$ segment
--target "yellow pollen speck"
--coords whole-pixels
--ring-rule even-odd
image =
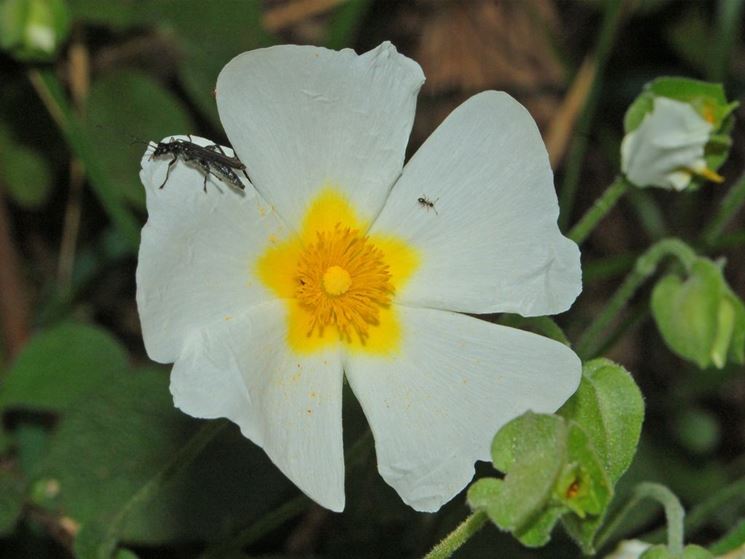
[[[352,282],[350,274],[343,268],[334,264],[333,266],[329,267],[323,275],[322,282],[323,288],[326,293],[331,296],[337,296],[342,295],[348,291]]]

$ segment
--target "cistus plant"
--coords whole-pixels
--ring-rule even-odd
[[[704,15],[706,3],[572,2],[554,12],[551,2],[324,2],[0,0],[0,558],[230,559],[243,557],[476,558],[732,559],[745,553],[745,443],[743,258],[745,186],[740,109],[745,74],[736,59],[745,2],[718,2],[716,15]]]

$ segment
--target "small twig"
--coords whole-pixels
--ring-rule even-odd
[[[7,354],[10,359],[16,356],[28,338],[30,331],[30,324],[27,294],[21,274],[19,259],[11,231],[10,219],[2,189],[0,187],[0,321],[2,325],[2,334]]]
[[[276,32],[295,24],[328,11],[347,0],[295,0],[278,6],[266,12],[262,20],[263,25],[265,29],[271,32]]]
[[[285,551],[291,554],[301,554],[313,552],[319,537],[319,533],[329,516],[329,511],[317,505],[313,505],[305,514],[301,521],[295,528],[288,538],[285,544]]]
[[[68,291],[70,287],[75,258],[77,241],[82,211],[81,202],[85,173],[82,163],[77,157],[71,157],[70,162],[70,182],[68,200],[66,205],[58,265],[58,280],[63,291]],[[77,30],[76,39],[70,47],[69,64],[68,70],[71,95],[76,112],[82,117],[85,113],[85,106],[90,87],[90,63],[88,51],[80,38],[81,31]]]
[[[564,178],[559,195],[561,211],[559,219],[560,228],[564,229],[570,221],[583,163],[588,146],[590,129],[594,118],[603,85],[603,74],[611,53],[619,27],[622,21],[626,4],[623,0],[608,0],[605,4],[605,11],[598,35],[594,54],[596,66],[596,74],[578,120],[570,145],[565,168]]]
[[[577,119],[590,91],[592,83],[595,77],[596,66],[593,58],[589,56],[584,60],[560,106],[551,121],[548,128],[545,141],[552,168],[556,169],[563,159],[570,141]]]

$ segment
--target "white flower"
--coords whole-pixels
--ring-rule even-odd
[[[621,542],[611,554],[606,556],[605,559],[638,559],[645,551],[651,547],[651,544],[638,540],[625,540]]]
[[[219,75],[216,93],[220,116],[232,145],[252,178],[243,196],[210,175],[205,194],[201,170],[179,160],[162,190],[168,159],[143,157],[141,177],[147,192],[148,222],[143,230],[137,275],[137,298],[147,352],[157,362],[175,362],[170,385],[177,407],[198,418],[229,417],[305,494],[336,512],[344,508],[344,466],[341,417],[342,383],[345,375],[372,426],[380,473],[414,509],[434,512],[472,479],[474,461],[489,459],[491,438],[502,425],[528,410],[552,413],[577,389],[581,363],[568,347],[538,335],[481,321],[461,313],[511,312],[532,316],[566,311],[581,290],[579,251],[557,228],[558,207],[546,151],[534,122],[526,110],[508,95],[492,91],[476,95],[453,112],[402,170],[406,143],[413,123],[417,93],[424,80],[420,67],[387,43],[363,55],[302,46],[279,46],[245,53],[232,60]]]
[[[621,143],[622,170],[630,181],[640,187],[655,186],[678,191],[684,190],[689,184],[694,174],[716,182],[722,182],[723,178],[707,167],[704,158],[704,147],[710,140],[713,126],[696,112],[690,104],[663,97],[655,97],[652,111],[645,116],[638,128],[626,135]]]

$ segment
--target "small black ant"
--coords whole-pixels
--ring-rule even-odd
[[[149,159],[171,154],[172,158],[169,162],[165,179],[159,188],[164,188],[168,180],[171,168],[179,158],[186,162],[195,162],[202,170],[204,174],[203,189],[206,193],[206,186],[209,175],[222,176],[230,185],[241,190],[246,189],[235,171],[242,171],[248,180],[245,165],[236,157],[230,157],[223,151],[222,147],[216,144],[201,146],[191,141],[191,136],[187,136],[190,140],[174,139],[156,144]]]
[[[432,210],[438,215],[437,209],[435,207],[435,203],[440,200],[437,198],[434,202],[430,200],[424,196],[420,196],[417,201],[420,205],[428,211]]]

